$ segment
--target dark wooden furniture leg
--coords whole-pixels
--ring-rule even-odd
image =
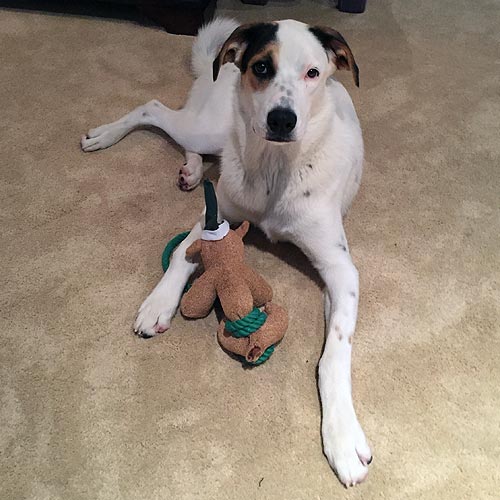
[[[353,13],[361,13],[365,11],[366,5],[367,0],[338,0],[337,8],[342,12]]]
[[[243,2],[241,3],[256,5],[266,5],[268,2],[268,0],[240,0]]]
[[[143,14],[151,20],[165,28],[166,31],[173,34],[192,35],[196,35],[201,26],[211,20],[215,12],[216,0],[211,0],[205,8],[194,7],[192,8],[174,7],[159,5],[152,5],[145,2],[138,2],[138,6]]]

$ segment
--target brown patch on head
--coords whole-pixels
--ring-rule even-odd
[[[230,36],[223,45],[217,57],[213,63],[213,79],[216,80],[221,66],[228,62],[233,62],[244,74],[249,66],[249,61],[254,58],[255,54],[263,52],[263,48],[276,41],[276,36],[278,29],[278,23],[253,23],[243,25],[237,28]]]
[[[332,28],[321,26],[315,26],[308,29],[319,41],[325,49],[329,57],[337,69],[347,69],[351,71],[355,83],[359,88],[359,70],[354,58],[352,51],[346,41],[340,33]]]
[[[242,88],[246,91],[251,91],[253,92],[265,90],[271,82],[277,71],[279,47],[277,43],[272,42],[263,47],[261,51],[257,52],[249,61],[245,71],[242,71]],[[265,68],[265,73],[261,74],[257,73],[258,67]]]

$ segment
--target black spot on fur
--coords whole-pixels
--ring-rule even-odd
[[[275,69],[273,60],[270,54],[267,55],[255,62],[254,66],[258,64],[265,64],[267,69],[266,74],[261,74],[254,71],[253,72],[256,78],[260,80],[270,80],[274,77],[276,73],[276,69]]]
[[[285,86],[281,85],[280,87],[280,91],[284,92],[285,90]]]
[[[255,23],[237,28],[226,41],[220,52],[213,62],[212,68],[213,70],[213,80],[215,81],[219,73],[220,65],[226,62],[234,62],[236,52],[234,49],[226,50],[229,44],[234,42],[241,45],[246,45],[246,49],[242,56],[239,66],[240,70],[244,73],[248,68],[249,61],[267,45],[276,40],[276,36],[278,29],[278,25],[274,23]],[[221,57],[224,52],[224,58]]]
[[[144,117],[148,116],[148,113],[146,112],[142,112],[142,117]]]
[[[349,292],[349,294],[350,296],[355,298],[356,297],[356,293],[353,291]]]
[[[291,108],[293,106],[293,102],[288,98],[284,96],[282,96],[279,102],[281,107],[287,108]]]
[[[289,88],[286,92],[286,93],[289,98],[292,94],[292,92]]]
[[[244,72],[247,70],[249,61],[268,44],[276,40],[277,38],[278,25],[273,23],[257,23],[246,28],[242,34],[244,42],[248,45],[241,60],[241,71]]]
[[[348,250],[347,249],[345,245],[341,243],[339,243],[338,242],[337,247],[341,248],[344,252]]]
[[[307,164],[307,167],[311,169],[313,168],[312,164]]]
[[[309,197],[311,193],[310,192],[308,189],[307,191],[306,191],[303,193],[305,197]]]

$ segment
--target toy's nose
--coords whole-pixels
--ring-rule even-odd
[[[267,116],[267,125],[272,136],[276,136],[276,138],[284,139],[288,137],[295,127],[297,122],[297,116],[291,109],[278,107],[270,111]]]

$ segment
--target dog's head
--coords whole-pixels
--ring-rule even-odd
[[[251,127],[256,134],[268,141],[284,143],[300,140],[304,134],[308,121],[321,104],[322,96],[327,80],[336,69],[350,69],[356,85],[359,86],[359,72],[350,48],[340,33],[330,28],[316,26],[312,27],[292,20],[270,23],[259,23],[243,25],[236,29],[225,42],[213,64],[213,76],[216,81],[221,66],[229,61],[233,63],[241,70],[241,92],[240,99],[243,110],[250,119]]]

